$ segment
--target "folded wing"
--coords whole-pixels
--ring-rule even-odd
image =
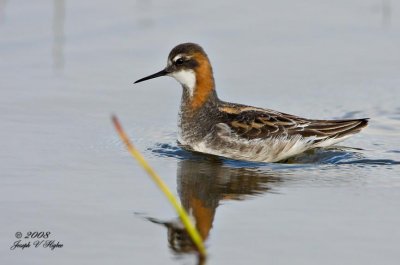
[[[235,108],[229,107],[220,108],[224,113],[223,123],[234,133],[238,136],[250,140],[260,138],[264,138],[300,136],[304,138],[315,138],[314,142],[324,141],[330,139],[338,139],[347,137],[358,132],[367,125],[369,119],[334,120],[315,120],[307,119],[292,115],[265,109],[254,108],[246,106],[237,106],[236,104]]]

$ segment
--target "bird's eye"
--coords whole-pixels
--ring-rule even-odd
[[[177,59],[175,63],[177,64],[175,65],[182,65],[184,61],[182,58],[178,58],[180,59]]]

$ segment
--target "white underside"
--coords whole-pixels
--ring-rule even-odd
[[[203,141],[192,144],[190,144],[180,139],[180,142],[185,145],[189,145],[194,151],[226,157],[234,159],[261,162],[277,162],[302,153],[310,149],[317,147],[326,147],[335,144],[348,138],[350,135],[340,138],[332,138],[315,143],[316,137],[312,137],[304,138],[300,136],[272,138],[247,140],[236,137],[221,137],[220,140],[222,146],[214,147],[212,146],[207,138],[212,136],[210,135],[205,137]],[[239,148],[235,149],[229,147],[233,141],[238,146],[244,145],[246,147],[241,150]]]

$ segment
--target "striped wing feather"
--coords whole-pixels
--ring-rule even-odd
[[[368,119],[337,120],[313,120],[265,109],[257,109],[253,110],[237,111],[236,113],[230,112],[226,112],[224,123],[230,127],[231,131],[246,139],[252,139],[274,137],[300,135],[303,137],[315,137],[317,139],[325,140],[329,138],[341,138],[358,132],[367,125]]]

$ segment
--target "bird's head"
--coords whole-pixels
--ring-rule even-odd
[[[214,80],[211,65],[207,55],[201,47],[194,43],[184,43],[178,45],[171,50],[168,57],[167,66],[162,70],[156,73],[140,79],[134,82],[136,83],[162,76],[170,76],[177,80],[189,93],[193,107],[203,104],[207,97],[214,88]]]

